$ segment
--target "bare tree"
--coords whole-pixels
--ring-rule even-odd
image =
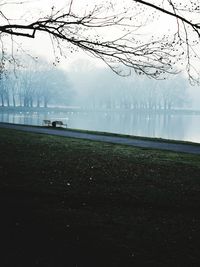
[[[2,0],[0,2],[0,34],[2,51],[6,50],[5,49],[3,37],[10,36],[13,45],[16,36],[18,37],[35,38],[38,32],[46,33],[51,37],[53,49],[57,48],[62,56],[65,52],[62,44],[67,43],[68,52],[80,49],[102,60],[115,72],[121,75],[126,75],[132,68],[139,74],[145,74],[154,78],[162,78],[167,73],[176,73],[185,67],[191,81],[195,81],[199,82],[200,73],[197,67],[199,61],[200,21],[199,17],[200,9],[198,1],[188,0],[183,1],[167,0],[159,1],[128,0],[119,5],[116,0],[106,1],[101,1],[100,4],[86,6],[84,11],[79,10],[76,4],[77,0],[72,0],[65,4],[64,8],[59,9],[53,6],[47,10],[45,15],[40,13],[25,19],[17,20],[12,20],[6,12],[7,4],[20,5],[28,4],[25,2],[13,2]],[[145,37],[145,31],[152,22],[155,28],[155,24],[160,16],[173,20],[172,27],[169,32],[156,33],[156,28],[152,34]]]

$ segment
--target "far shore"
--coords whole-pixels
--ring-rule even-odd
[[[200,110],[188,109],[166,109],[168,110],[162,109],[130,109],[122,108],[104,109],[106,108],[98,109],[100,108],[94,109],[89,109],[85,107],[74,106],[70,106],[62,107],[63,106],[57,107],[52,106],[46,107],[35,107],[11,106],[0,106],[0,112],[42,112],[40,113],[53,112],[109,112],[124,112],[131,113],[135,112],[137,115],[137,113],[146,114],[153,114],[158,115],[162,114],[173,115],[200,115]]]

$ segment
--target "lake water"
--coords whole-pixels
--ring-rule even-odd
[[[168,139],[191,141],[200,143],[200,115],[166,115],[162,114],[158,115],[154,114],[149,115],[145,114],[136,114],[132,111],[128,112],[105,112],[48,112],[44,113],[32,112],[0,112],[0,121],[13,123],[33,125],[42,125],[43,119],[57,120],[61,120],[68,125],[69,128],[91,130],[108,132],[125,134],[150,137],[158,137]]]

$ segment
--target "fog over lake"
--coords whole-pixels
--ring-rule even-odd
[[[2,77],[0,84],[0,122],[6,122],[33,125],[42,125],[44,119],[53,120],[61,120],[71,128],[123,134],[179,140],[191,141],[200,143],[200,86],[191,86],[184,75],[173,75],[164,80],[149,79],[149,77],[133,74],[127,77],[121,77],[112,72],[110,69],[99,67],[86,60],[78,60],[71,64],[69,69],[66,71],[52,66],[44,60],[33,62],[28,62],[26,68],[16,69],[16,75],[11,71]]]
[[[35,112],[0,112],[0,121],[3,122],[15,123],[33,125],[42,125],[44,119],[57,120],[61,120],[68,125],[68,128],[82,129],[115,133],[134,135],[138,136],[155,137],[179,140],[191,141],[200,143],[200,115],[161,114],[140,114],[128,112],[106,112],[102,111],[96,112],[80,112],[41,112],[43,113]]]

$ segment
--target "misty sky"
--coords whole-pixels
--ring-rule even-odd
[[[166,15],[159,16],[158,14],[152,13],[153,9],[136,8],[132,9],[131,0],[122,1],[112,0],[112,2],[115,6],[114,11],[110,5],[109,1],[91,0],[74,0],[72,7],[73,12],[83,15],[93,9],[95,5],[104,5],[105,8],[100,16],[108,16],[114,12],[119,13],[123,7],[127,8],[130,6],[129,14],[133,19],[133,25],[147,25],[133,32],[135,36],[140,39],[149,41],[152,35],[153,34],[158,36],[164,33],[169,33],[170,29],[175,28],[175,20]],[[68,10],[69,6],[69,1],[63,0],[56,1],[54,0],[35,0],[31,1],[27,1],[23,4],[18,5],[14,4],[6,5],[1,8],[9,19],[15,19],[15,23],[30,23],[36,18],[42,18],[47,14],[51,14],[53,6],[55,11],[64,8]],[[49,60],[54,60],[55,56],[52,46],[52,42],[47,34],[37,33],[35,40],[24,38],[14,38],[16,48],[18,43],[28,52],[35,54],[37,56],[44,56]],[[99,33],[104,38],[114,38],[122,36],[125,33],[123,28],[116,27],[108,30],[107,29],[102,31],[95,29],[95,33],[91,30],[90,34],[95,34]],[[85,57],[93,60],[82,51],[71,54],[67,49],[67,43],[66,45],[65,53],[67,57],[67,60],[61,60],[61,64],[62,68],[67,68],[70,63],[80,57]],[[101,61],[92,60],[97,64]],[[5,2],[12,3],[14,2],[11,0]],[[22,1],[15,1],[18,3]],[[156,26],[156,32],[154,31]]]
[[[145,26],[133,32],[136,37],[143,40],[150,40],[152,35],[160,36],[163,34],[170,34],[177,26],[176,20],[164,14],[154,13],[152,9],[137,8],[131,9],[132,0],[124,0],[122,1],[112,0],[112,4],[116,4],[114,12],[118,12],[122,10],[123,7],[130,7],[128,11],[133,19],[133,24],[136,25],[144,24]],[[1,6],[1,9],[7,17],[17,23],[29,23],[35,20],[35,18],[42,18],[47,14],[51,14],[53,6],[55,11],[64,8],[68,11],[69,5],[69,1],[63,0],[56,1],[54,0],[39,0],[27,1],[23,4],[19,4],[22,1],[16,0],[13,5],[13,0],[8,0],[5,2],[10,4]],[[14,37],[14,47],[17,48],[18,46],[22,47],[22,50],[19,49],[19,53],[26,53],[32,55],[46,58],[49,62],[53,62],[55,60],[55,56],[51,41],[48,35],[46,34],[37,33],[36,38],[33,39]],[[92,62],[92,67],[107,67],[99,59],[95,59],[91,57],[83,51],[71,53],[68,48],[67,42],[64,51],[66,58],[60,58],[60,64],[57,66],[68,71],[75,62],[79,62],[79,59],[83,58],[88,62]],[[91,0],[74,0],[72,7],[73,12],[83,15],[93,9],[95,5],[103,4],[105,8],[103,13],[99,15],[106,16],[112,14],[113,10],[109,1]],[[117,36],[121,36],[124,30],[118,27],[111,31],[103,30],[102,32],[98,32],[105,38],[113,38]],[[193,95],[198,96],[198,97],[194,97],[195,108],[198,105],[199,94],[196,89],[191,89]],[[167,1],[163,1],[164,7],[169,8],[169,5]],[[1,17],[1,24],[6,23]],[[157,3],[157,0],[152,0],[151,3]],[[189,1],[181,1],[181,3],[187,2]],[[104,12],[108,9],[107,13]],[[180,4],[180,1],[176,2]],[[95,32],[91,32],[92,35]],[[10,50],[11,52],[11,45]]]
[[[110,69],[106,72],[103,68],[108,68],[103,62],[98,59],[93,58],[83,51],[76,51],[71,53],[68,43],[64,42],[63,52],[66,57],[61,57],[60,62],[57,67],[65,70],[66,76],[76,93],[75,97],[77,98],[75,104],[89,105],[95,92],[95,98],[102,99],[102,103],[106,102],[105,97],[109,100],[112,93],[112,101],[115,102],[115,98],[121,99],[125,96],[136,97],[134,93],[131,95],[131,90],[138,89],[137,86],[141,89],[138,96],[140,98],[145,89],[154,89],[154,98],[156,98],[156,89],[159,85],[162,89],[162,83],[155,81],[155,84],[150,84],[147,77],[137,77],[133,75],[130,79],[130,85],[128,88],[124,79],[110,73]],[[123,7],[127,10],[126,16],[131,19],[127,22],[131,25],[131,33],[136,40],[141,40],[145,43],[151,42],[152,38],[158,41],[164,34],[171,39],[177,28],[177,20],[167,15],[161,14],[149,8],[132,5],[133,0],[125,0],[121,1],[111,0],[117,6],[110,5],[110,1],[90,0],[73,0],[72,12],[83,16],[93,10],[95,5],[102,5],[103,9],[98,16],[103,17],[109,16],[116,13],[124,12]],[[11,23],[28,24],[59,10],[64,9],[69,10],[69,1],[63,0],[40,0],[26,1],[22,4],[18,4],[22,1],[5,0],[8,5],[0,6],[1,10],[10,21]],[[12,52],[12,48],[15,54],[18,48],[18,54],[22,59],[22,54],[43,58],[51,65],[55,62],[55,58],[60,53],[58,48],[54,54],[54,49],[52,45],[52,41],[46,33],[37,33],[35,39],[14,37],[12,44],[10,36],[6,39],[8,52]],[[166,92],[171,89],[178,89],[177,98],[183,95],[186,102],[181,108],[187,108],[200,109],[199,105],[200,99],[200,87],[191,87],[186,83],[185,74],[180,74],[176,87],[173,81],[174,77],[170,77],[171,83],[167,81],[163,87],[169,84],[168,88],[166,88]],[[104,29],[90,29],[83,33],[91,38],[98,34],[103,41],[112,40],[121,37],[129,28],[122,26],[116,26]],[[169,8],[169,1],[163,0],[164,8]],[[1,24],[7,24],[7,21],[1,17]],[[159,0],[152,0],[151,3],[157,3]],[[188,101],[191,105],[186,106]],[[181,3],[188,2],[183,0]],[[184,89],[187,94],[184,95]],[[0,4],[4,2],[0,0]],[[184,48],[179,47],[180,50]],[[139,78],[141,82],[138,82]]]

